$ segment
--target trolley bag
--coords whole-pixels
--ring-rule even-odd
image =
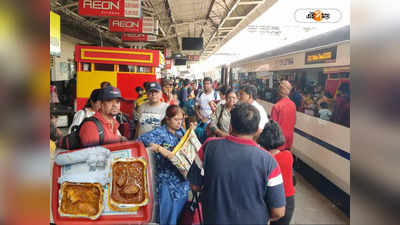
[[[201,204],[198,199],[198,193],[194,191],[192,191],[193,198],[192,201],[187,201],[181,213],[179,223],[177,224],[184,225],[201,225],[203,224],[202,219],[202,209]]]
[[[80,125],[78,126],[74,126],[71,131],[71,133],[60,138],[60,139],[57,144],[58,147],[64,149],[72,150],[77,149],[81,147],[81,143],[79,133],[81,127],[85,122],[89,121],[93,121],[96,125],[98,130],[99,136],[99,141],[100,141],[99,145],[102,145],[104,141],[104,131],[103,127],[99,121],[94,117],[90,117],[85,119],[84,119]]]

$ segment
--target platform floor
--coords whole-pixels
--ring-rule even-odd
[[[307,225],[316,224],[321,225],[325,224],[328,225],[350,224],[350,218],[345,214],[315,188],[308,182],[303,177],[303,176],[296,172],[296,179],[297,183],[295,187],[296,191],[295,198],[295,211],[292,219],[290,224],[303,225]],[[65,135],[67,132],[67,128],[61,128],[61,130]]]
[[[329,200],[324,196],[301,176],[300,174],[296,173],[296,179],[297,183],[295,187],[296,191],[295,198],[295,210],[294,215],[291,221],[291,224],[332,224],[350,224],[350,218],[348,217],[338,208]]]

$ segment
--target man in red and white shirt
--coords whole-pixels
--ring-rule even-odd
[[[106,86],[108,87],[103,88],[100,95],[101,102],[101,106],[100,111],[95,113],[93,117],[97,119],[103,127],[104,133],[104,139],[103,143],[100,143],[100,136],[95,121],[90,121],[84,122],[81,126],[79,133],[80,138],[82,147],[94,146],[97,145],[114,143],[118,142],[127,141],[127,139],[119,134],[118,129],[120,125],[114,118],[120,111],[120,101],[122,97],[119,89],[111,86]]]

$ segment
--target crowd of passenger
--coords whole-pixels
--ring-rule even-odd
[[[155,222],[161,224],[180,224],[190,190],[195,196],[199,193],[204,222],[206,224],[289,224],[294,211],[294,193],[293,156],[291,152],[294,128],[296,121],[296,105],[290,97],[293,89],[291,83],[285,80],[280,82],[279,91],[280,98],[269,113],[257,100],[257,88],[250,84],[222,86],[206,76],[200,84],[186,79],[177,82],[169,79],[163,79],[159,82],[146,82],[142,85],[132,88],[138,96],[133,105],[132,115],[122,115],[120,107],[123,100],[119,89],[106,82],[102,83],[101,88],[93,90],[84,108],[76,113],[68,132],[79,136],[81,147],[84,147],[135,140],[142,142],[152,154],[155,161],[156,174],[153,181],[157,184],[154,196],[155,205]],[[172,156],[172,151],[189,128],[194,130],[202,145],[197,156],[202,162],[202,169],[194,162],[186,180],[168,159]],[[58,134],[51,138],[56,141],[62,137]],[[321,104],[321,109],[327,109],[326,104]]]
[[[330,90],[324,90],[320,85],[309,85],[305,87],[301,87],[294,84],[289,97],[296,105],[296,110],[311,116],[318,117],[321,119],[329,121],[348,127],[350,127],[350,90],[349,83],[342,82],[334,93]],[[264,83],[258,83],[254,81],[248,81],[256,86],[260,94],[260,98],[269,102],[276,103],[280,98],[278,87],[274,88],[267,88]]]

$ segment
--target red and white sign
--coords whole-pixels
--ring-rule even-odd
[[[166,66],[165,64],[165,69],[171,69],[172,65],[172,61],[173,63],[172,59],[167,59],[165,60]]]
[[[142,20],[142,33],[158,34],[158,21],[157,21],[152,17],[143,17]]]
[[[199,56],[197,55],[187,55],[187,60],[190,61],[199,61]]]
[[[78,11],[79,15],[90,16],[118,17],[141,18],[141,0],[79,0],[78,7]]]
[[[122,36],[122,41],[139,42],[156,41],[156,37],[155,35],[141,34],[127,33],[123,33]]]
[[[171,56],[171,50],[168,48],[166,48],[164,52],[166,58],[171,58],[172,54]]]
[[[141,19],[121,18],[110,18],[109,21],[109,31],[114,32],[125,32],[138,33],[142,33],[142,21]]]
[[[109,21],[109,30],[112,32],[119,32],[134,33],[138,33],[157,34],[158,32],[158,21],[155,21],[154,18],[150,17],[144,17],[140,19],[126,18],[110,18]]]

